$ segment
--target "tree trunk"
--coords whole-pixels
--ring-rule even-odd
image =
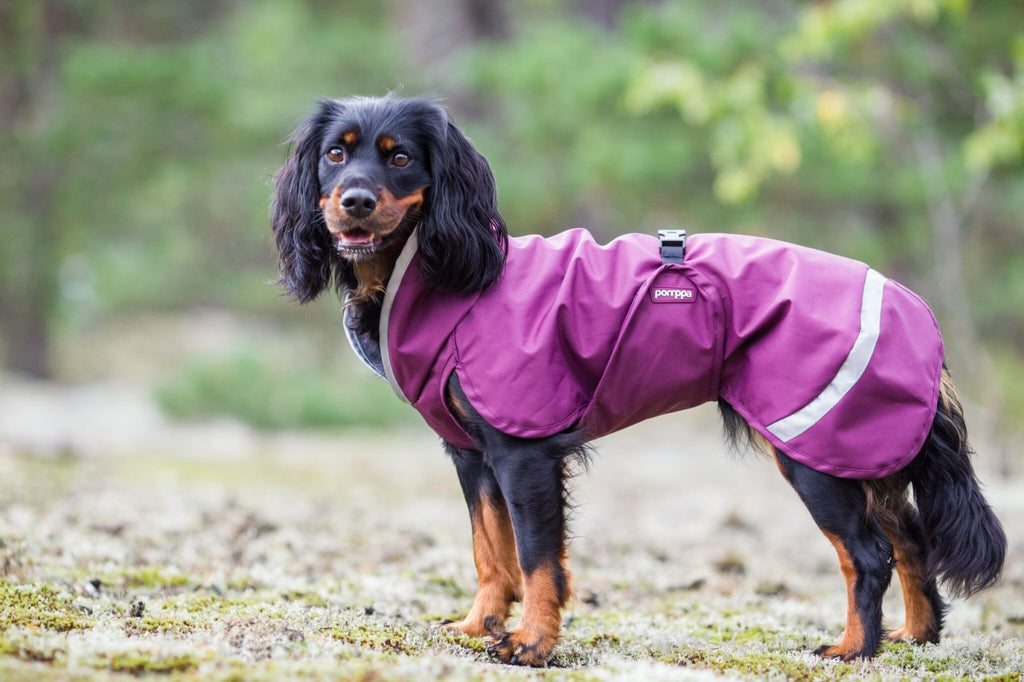
[[[50,105],[57,60],[56,46],[65,28],[67,17],[59,5],[52,2],[0,5],[0,55],[5,63],[0,71],[0,130],[3,140],[4,185],[0,189],[11,216],[5,226],[4,243],[0,248],[0,329],[5,345],[5,364],[10,370],[36,378],[51,378],[53,371],[51,352],[51,324],[57,303],[57,265],[59,254],[59,236],[54,217],[54,193],[59,185],[59,180],[38,139],[45,127],[45,108]]]

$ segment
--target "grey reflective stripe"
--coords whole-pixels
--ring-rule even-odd
[[[382,305],[379,330],[380,334],[380,345],[383,368],[387,379],[395,394],[405,403],[411,402],[404,393],[396,378],[392,367],[388,343],[388,330],[390,313],[400,285],[409,266],[417,250],[417,227],[409,236],[396,262],[389,281]]]
[[[386,380],[382,367],[373,362],[354,331],[349,325],[349,308],[347,304],[352,295],[346,292],[345,299],[346,305],[343,310],[343,324],[347,340],[359,359],[379,377]]]
[[[767,430],[782,441],[787,442],[795,438],[816,424],[836,405],[857,382],[868,367],[880,334],[882,300],[886,278],[876,271],[869,269],[865,281],[860,316],[860,331],[849,353],[832,380],[819,395],[798,411],[769,425]]]

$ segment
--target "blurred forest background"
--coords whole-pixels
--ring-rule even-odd
[[[263,428],[392,422],[409,417],[387,391],[349,363],[336,300],[298,308],[275,289],[276,259],[267,223],[271,176],[287,155],[284,139],[323,95],[436,94],[489,160],[496,174],[502,212],[517,235],[586,225],[602,237],[677,225],[692,231],[736,231],[785,239],[859,258],[921,293],[934,306],[946,335],[949,363],[987,425],[1006,434],[1021,430],[1024,403],[1024,4],[1017,0],[735,0],[731,2],[587,0],[384,0],[174,0],[0,0],[0,347],[6,376],[76,382],[116,379],[130,356],[156,352],[160,371],[144,374],[168,412],[189,418],[229,412]],[[176,319],[200,334],[228,318],[236,323],[231,343],[214,350],[185,342],[154,320]]]

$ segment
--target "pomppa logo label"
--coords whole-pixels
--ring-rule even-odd
[[[695,290],[691,288],[667,287],[654,287],[650,290],[653,303],[693,303],[696,299]]]

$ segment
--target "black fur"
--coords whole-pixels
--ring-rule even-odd
[[[350,286],[355,283],[351,270],[336,257],[319,205],[320,187],[318,175],[318,165],[323,134],[329,122],[343,111],[340,103],[324,101],[317,112],[294,132],[290,138],[295,150],[275,176],[275,197],[271,211],[271,224],[279,253],[280,283],[298,302],[305,303],[314,299],[331,283],[333,267],[337,267],[339,285]]]
[[[972,451],[967,438],[967,430],[962,408],[954,392],[942,396],[930,433],[922,452],[907,469],[920,515],[926,550],[926,571],[930,579],[940,579],[954,596],[967,596],[995,582],[999,577],[1005,556],[1007,541],[1002,527],[983,495],[971,462]]]
[[[310,302],[332,283],[342,292],[357,286],[353,267],[334,250],[319,203],[324,190],[318,173],[325,146],[337,142],[336,136],[351,127],[364,131],[367,139],[385,133],[406,138],[408,143],[421,149],[430,179],[420,225],[420,264],[427,282],[442,290],[463,293],[487,288],[502,272],[507,244],[507,229],[497,209],[496,188],[488,164],[438,106],[423,99],[403,99],[390,97],[322,101],[315,113],[290,136],[293,152],[275,176],[275,198],[271,211],[272,228],[279,251],[280,283],[297,302]]]
[[[498,211],[496,187],[488,163],[472,146],[467,138],[435,108],[434,115],[439,116],[437,133],[429,137],[432,185],[419,234],[419,251],[424,277],[439,289],[459,293],[469,293],[485,289],[499,276],[503,268],[508,238],[505,223]]]
[[[543,563],[558,563],[567,541],[566,515],[571,506],[567,484],[573,473],[585,469],[589,464],[591,452],[584,431],[572,430],[543,439],[522,439],[502,433],[489,424],[469,403],[454,373],[449,382],[449,392],[465,411],[464,425],[467,432],[479,445],[478,450],[464,450],[446,442],[445,449],[456,461],[463,489],[472,514],[474,504],[469,500],[480,497],[469,490],[483,490],[495,501],[504,501],[508,508],[516,531],[520,565],[524,574],[529,574]],[[563,603],[569,596],[568,575],[559,575],[558,594]],[[496,483],[497,491],[490,488]],[[472,471],[471,478],[466,473]]]
[[[838,542],[851,560],[855,573],[853,614],[848,614],[848,621],[852,616],[861,625],[863,636],[856,649],[842,653],[843,658],[874,656],[882,637],[882,598],[890,583],[893,565],[893,546],[887,538],[877,520],[868,514],[868,504],[864,489],[859,481],[837,478],[814,470],[776,451],[776,456],[784,475],[794,488],[810,512],[816,524],[834,543]],[[815,653],[828,654],[829,646],[822,646]]]
[[[923,629],[919,643],[938,641],[947,607],[935,585],[940,580],[954,596],[967,596],[997,581],[1005,558],[1006,538],[1001,525],[983,496],[973,468],[962,408],[946,374],[941,396],[928,438],[918,456],[904,469],[876,482],[838,479],[812,470],[775,450],[781,470],[799,494],[818,526],[848,552],[856,570],[856,612],[865,634],[859,656],[870,657],[876,651],[884,633],[881,628],[881,598],[891,578],[894,540],[912,562],[919,562],[925,571],[917,584],[908,587],[921,593],[931,608],[931,620]],[[728,442],[741,445],[756,443],[760,438],[726,401],[718,401]],[[916,510],[909,502],[908,486],[913,489]]]
[[[299,302],[311,301],[332,284],[354,309],[349,322],[368,348],[376,348],[382,293],[399,247],[418,224],[420,268],[426,282],[438,290],[465,294],[485,289],[501,275],[507,246],[506,227],[497,209],[495,184],[487,163],[437,105],[424,100],[386,97],[322,101],[316,113],[291,136],[293,151],[276,176],[271,224],[280,254],[281,285]],[[928,440],[916,459],[903,470],[876,482],[841,479],[820,473],[776,452],[778,464],[838,553],[852,594],[846,634],[838,645],[818,649],[821,655],[846,659],[873,656],[882,638],[881,603],[895,563],[908,604],[908,625],[893,635],[923,642],[937,642],[946,608],[935,584],[941,579],[954,594],[968,594],[997,580],[1007,547],[1002,529],[983,497],[971,464],[963,414],[947,375],[944,379],[941,399]],[[568,478],[588,462],[587,434],[575,429],[543,439],[514,438],[495,429],[471,406],[454,375],[446,388],[449,405],[477,446],[471,450],[444,444],[454,463],[474,525],[474,551],[481,582],[473,609],[465,620],[449,625],[467,634],[492,636],[491,650],[506,662],[542,666],[558,638],[561,609],[570,595],[570,576],[566,565]],[[339,202],[341,189],[357,186],[403,210],[402,215],[368,228]],[[726,438],[736,446],[765,443],[727,402],[719,401]],[[516,630],[504,631],[510,602],[523,597],[523,615]],[[355,246],[346,236],[359,232],[380,238],[371,251]],[[908,487],[913,489],[916,510],[909,500]]]
[[[925,537],[925,528],[918,513],[904,498],[901,510],[896,516],[892,524],[883,524],[889,537],[894,539],[893,544],[899,546],[909,556],[903,561],[925,566],[928,556],[928,547]],[[931,618],[920,637],[919,643],[938,643],[948,606],[939,592],[935,575],[927,573],[918,580],[917,587],[931,608]],[[897,562],[897,569],[901,568]]]
[[[962,407],[950,383],[946,383],[927,439],[919,455],[903,470],[880,482],[864,481],[863,486],[877,489],[880,485],[897,490],[896,500],[885,506],[871,509],[873,513],[900,513],[908,516],[895,522],[912,523],[915,530],[912,540],[923,547],[928,580],[941,580],[953,596],[967,596],[994,583],[999,578],[1005,557],[1006,539],[1002,527],[983,495],[971,461],[973,452],[969,444]],[[738,448],[757,442],[760,437],[726,401],[718,400],[726,441]],[[906,485],[912,486],[917,511],[894,509],[906,500]]]

